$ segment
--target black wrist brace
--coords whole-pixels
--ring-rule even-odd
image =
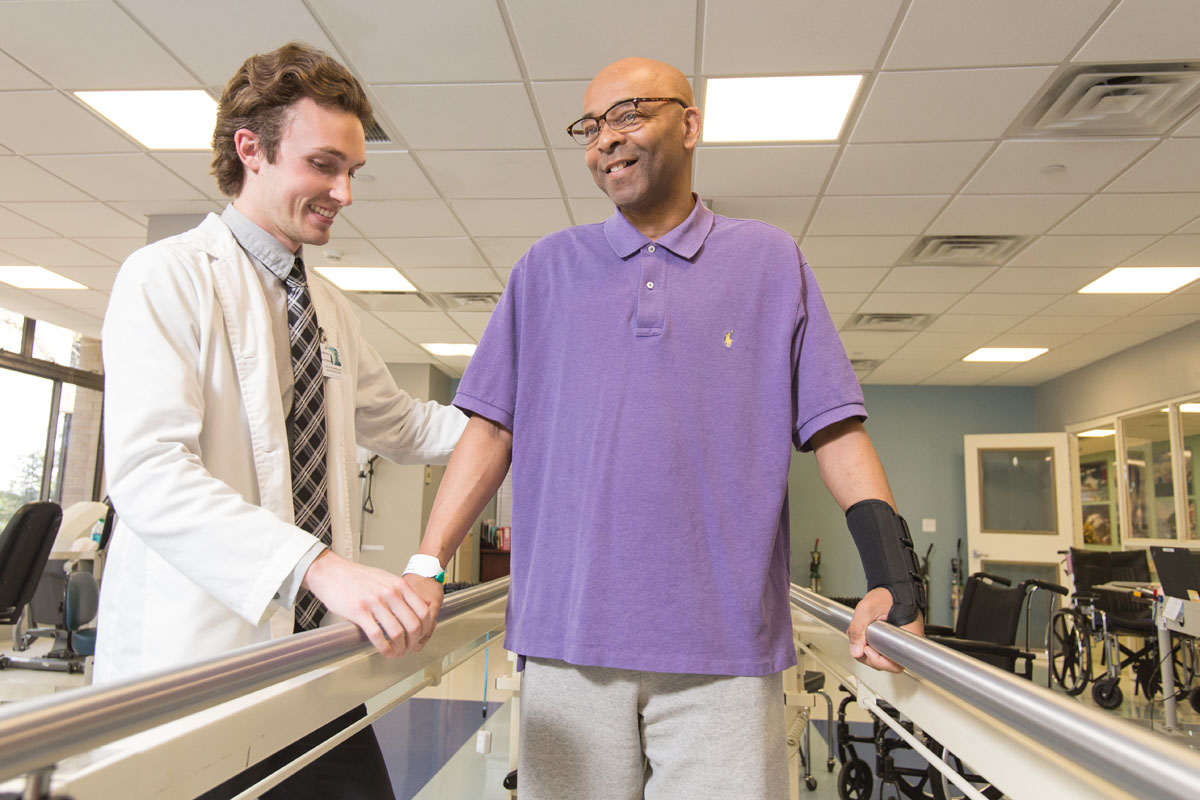
[[[927,606],[919,563],[906,522],[885,501],[869,499],[853,504],[846,512],[847,525],[858,549],[870,590],[884,585],[893,596],[893,604],[886,621],[894,625],[902,625],[916,620],[918,612],[925,613]]]

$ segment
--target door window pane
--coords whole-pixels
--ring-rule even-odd
[[[83,338],[80,333],[42,321],[37,321],[34,331],[33,357],[65,366],[79,366],[79,346]]]
[[[1079,459],[1079,492],[1083,539],[1086,545],[1110,546],[1119,544],[1116,484],[1117,471],[1115,441],[1115,428],[1105,426],[1094,431],[1110,431],[1105,435],[1077,436]]]
[[[1045,534],[1057,534],[1053,450],[1048,448],[1033,449],[979,450],[982,521],[982,532]]]
[[[101,422],[102,392],[65,383],[62,388],[50,497],[65,508],[77,502],[92,500],[97,451]]]
[[[41,486],[53,383],[47,379],[7,370],[0,369],[0,397],[4,397],[4,413],[0,418],[0,525],[6,524],[16,510],[25,503],[39,499]]]
[[[1180,418],[1184,448],[1185,485],[1184,490],[1187,495],[1186,503],[1188,514],[1188,538],[1197,539],[1197,503],[1200,493],[1200,484],[1198,484],[1193,455],[1200,446],[1200,397],[1192,401],[1180,405]]]
[[[1136,538],[1177,539],[1174,501],[1171,445],[1169,433],[1169,414],[1155,410],[1122,420],[1126,452],[1130,522],[1130,536]]]
[[[0,308],[0,350],[5,350],[14,353],[20,353],[23,334],[24,319],[22,315]]]

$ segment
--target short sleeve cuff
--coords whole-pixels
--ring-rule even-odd
[[[467,413],[481,416],[501,425],[511,431],[513,427],[513,417],[512,413],[480,399],[464,393],[460,390],[455,396],[454,405]]]
[[[850,403],[825,411],[801,424],[794,433],[794,444],[799,451],[803,452],[812,451],[811,437],[816,433],[826,427],[849,418],[857,418],[861,421],[865,421],[868,416],[864,405],[860,403]]]

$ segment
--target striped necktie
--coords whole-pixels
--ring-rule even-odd
[[[321,336],[307,286],[303,261],[297,256],[292,270],[286,279],[287,309],[294,382],[293,406],[289,419],[289,440],[295,524],[328,545],[332,542],[331,519],[329,510],[326,460],[327,438],[324,401]],[[301,588],[295,603],[295,631],[316,628],[327,609],[308,589]]]

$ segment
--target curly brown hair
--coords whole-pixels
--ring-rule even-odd
[[[320,105],[355,114],[366,129],[374,124],[373,111],[362,87],[345,67],[324,52],[302,43],[292,42],[268,53],[251,56],[241,66],[226,86],[221,97],[212,141],[213,155],[211,170],[222,193],[233,198],[240,195],[244,180],[244,168],[236,150],[234,134],[243,127],[257,134],[268,162],[274,163],[280,139],[288,119],[288,112],[293,103],[306,97]]]

